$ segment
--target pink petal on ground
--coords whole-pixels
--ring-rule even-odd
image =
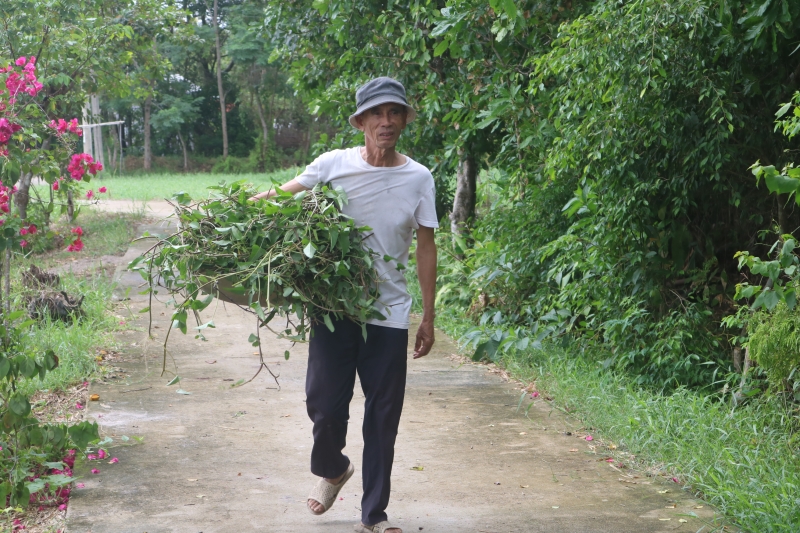
[[[82,409],[83,409],[83,405],[79,404],[81,403],[76,403],[75,406],[75,408],[79,410]]]
[[[77,483],[76,486],[76,488],[81,489],[85,488],[85,484],[83,483]]]
[[[62,504],[58,506],[58,510],[62,511],[66,510],[67,506],[66,504]]]
[[[586,441],[593,441],[593,437],[591,435],[587,435],[585,438]]]
[[[106,451],[102,449],[99,449],[98,452],[98,458],[100,459],[104,459],[106,456]]]
[[[118,458],[114,457],[107,463],[111,464],[115,464],[119,462]]]
[[[87,460],[97,460],[98,458],[98,456],[94,454],[88,454],[87,456]]]
[[[679,481],[676,477],[672,477],[672,481],[676,483],[679,483]]]
[[[95,468],[91,470],[91,473],[94,474],[98,474],[101,472],[97,469]]]

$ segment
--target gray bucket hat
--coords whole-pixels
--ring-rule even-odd
[[[408,103],[403,85],[395,79],[387,77],[379,77],[369,81],[360,87],[356,93],[356,99],[357,109],[349,118],[349,122],[353,127],[357,128],[355,117],[369,109],[385,103],[396,103],[404,105],[408,109],[407,123],[412,122],[416,117],[416,112]]]

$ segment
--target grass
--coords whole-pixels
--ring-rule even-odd
[[[800,415],[796,404],[786,404],[775,397],[760,399],[735,407],[717,397],[683,389],[667,395],[646,390],[637,386],[630,377],[603,370],[576,351],[547,345],[543,350],[529,350],[505,357],[499,361],[513,376],[527,382],[536,382],[537,389],[553,399],[553,403],[596,430],[603,440],[618,446],[616,451],[634,455],[640,468],[676,477],[689,490],[712,504],[732,522],[748,531],[763,533],[788,533],[800,530]],[[438,326],[457,338],[473,325],[453,310],[440,309]]]
[[[142,201],[167,198],[178,192],[185,192],[194,198],[204,197],[208,194],[207,187],[218,184],[222,181],[229,182],[243,180],[251,182],[262,190],[274,183],[282,184],[298,175],[301,170],[293,168],[265,174],[240,174],[227,176],[216,174],[185,174],[181,173],[163,174],[128,175],[116,176],[108,175],[96,178],[91,182],[90,187],[96,189],[102,186],[108,187],[108,198]]]
[[[53,371],[46,374],[43,381],[37,378],[20,380],[17,387],[23,394],[30,395],[39,390],[62,390],[97,375],[100,371],[96,359],[97,349],[114,345],[112,333],[121,328],[118,318],[112,313],[109,305],[113,288],[111,281],[105,275],[100,274],[88,278],[71,275],[61,275],[61,288],[71,295],[85,295],[82,307],[85,316],[68,322],[46,320],[32,327],[26,339],[26,346],[34,353],[41,353],[52,348],[59,358],[59,366]]]
[[[100,371],[95,359],[97,350],[114,345],[113,332],[121,328],[118,317],[113,314],[111,305],[113,285],[106,270],[94,269],[82,274],[61,274],[61,284],[58,290],[64,290],[71,296],[85,296],[82,307],[85,316],[68,322],[46,320],[34,326],[26,338],[27,346],[35,353],[42,353],[48,349],[53,349],[59,358],[59,367],[46,375],[42,382],[37,378],[21,381],[19,389],[26,394],[31,394],[39,390],[62,390],[91,377]],[[75,225],[80,225],[84,231],[83,239],[85,246],[81,253],[66,252],[60,238],[73,226],[60,221],[52,226],[48,242],[58,245],[53,250],[17,259],[13,264],[12,279],[15,283],[11,293],[16,293],[14,308],[25,309],[21,286],[17,284],[23,270],[34,264],[42,268],[49,268],[73,259],[80,260],[93,259],[108,255],[120,255],[125,252],[130,241],[135,235],[134,229],[137,222],[141,221],[143,215],[128,213],[107,213],[87,211],[78,218]],[[44,243],[39,243],[40,249],[45,248]]]

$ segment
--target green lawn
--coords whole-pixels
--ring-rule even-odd
[[[218,184],[223,181],[227,182],[245,180],[252,183],[262,191],[274,183],[282,184],[299,174],[300,169],[292,168],[264,174],[238,174],[229,176],[218,174],[199,173],[191,174],[176,173],[171,174],[130,175],[114,176],[110,175],[94,178],[88,186],[96,192],[102,185],[108,189],[108,198],[119,200],[132,200],[143,201],[168,198],[177,192],[185,192],[194,198],[207,196],[207,187]]]

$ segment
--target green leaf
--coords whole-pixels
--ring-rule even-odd
[[[329,314],[326,314],[322,316],[325,324],[329,330],[329,331],[334,332],[335,330],[334,326],[332,322]]]
[[[285,360],[288,360],[290,357],[290,353],[287,349],[284,353]]]
[[[28,415],[31,410],[31,406],[27,398],[19,394],[16,394],[10,398],[8,403],[9,409],[14,414],[19,417],[24,417]]]
[[[174,378],[167,383],[167,386],[170,386],[175,384],[179,382],[181,378],[177,375]]]
[[[304,247],[303,251],[305,255],[309,258],[313,258],[317,250],[317,249],[312,242],[310,242]]]
[[[248,339],[248,342],[250,342],[252,346],[257,347],[260,345],[260,341],[258,335],[254,334],[251,333]]]
[[[770,192],[781,194],[792,193],[797,191],[798,187],[800,187],[800,180],[778,174],[768,175],[765,176],[765,182]]]

